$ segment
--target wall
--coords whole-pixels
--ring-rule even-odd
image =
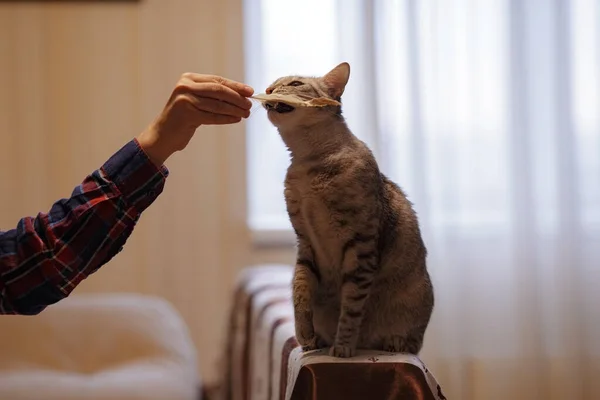
[[[78,4],[0,3],[0,228],[9,229],[23,216],[47,210],[53,201],[69,195],[74,186],[122,145],[143,129],[161,109],[180,74],[189,71],[220,74],[238,80],[243,80],[241,0],[212,1],[208,0],[143,0],[137,3]],[[164,193],[142,217],[138,227],[121,254],[80,286],[77,292],[132,291],[163,296],[174,304],[188,323],[199,352],[204,380],[216,378],[215,363],[219,355],[233,277],[245,264],[267,260],[270,252],[251,252],[245,221],[245,156],[243,123],[232,127],[202,127],[186,151],[173,157],[168,163],[171,173]],[[289,253],[273,256],[278,260],[287,260]]]

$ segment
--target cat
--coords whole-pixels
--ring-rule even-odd
[[[297,238],[297,252],[292,285],[296,338],[305,351],[329,347],[329,355],[337,357],[353,357],[357,348],[418,354],[422,348],[424,336],[434,307],[433,287],[426,265],[427,251],[421,236],[418,220],[411,203],[400,188],[381,172],[371,150],[349,130],[342,113],[341,106],[299,107],[274,101],[263,103],[270,121],[277,129],[290,154],[291,162],[286,174],[284,195],[288,214]],[[326,98],[340,102],[350,75],[350,64],[342,63],[321,77],[287,76],[278,79],[265,90],[267,94],[295,95],[303,99]]]

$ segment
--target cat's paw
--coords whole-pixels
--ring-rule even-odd
[[[321,349],[327,347],[328,345],[321,337],[315,334],[314,336],[309,339],[303,339],[305,338],[300,339],[297,337],[298,342],[302,347],[303,351],[308,351],[312,350]]]
[[[313,337],[307,340],[306,339],[298,342],[301,344],[303,352],[304,351],[309,351],[318,349],[318,340],[316,336],[313,336]]]
[[[401,352],[402,341],[400,337],[401,336],[394,335],[389,337],[385,338],[383,345],[383,350],[390,352]]]
[[[354,357],[356,353],[356,349],[349,346],[334,345],[330,348],[329,355],[331,356],[341,358],[347,358]]]
[[[419,350],[419,344],[417,341],[408,339],[406,337],[398,335],[394,335],[387,337],[384,341],[383,346],[383,350],[390,352],[400,353],[404,353],[417,354]]]

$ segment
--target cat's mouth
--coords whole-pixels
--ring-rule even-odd
[[[278,113],[288,113],[293,111],[296,109],[292,106],[281,102],[277,102],[275,103],[265,103],[265,108],[269,111],[274,111]]]

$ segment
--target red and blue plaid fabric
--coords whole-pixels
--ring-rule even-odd
[[[157,168],[147,157],[135,138],[121,148],[100,168],[87,177],[73,192],[70,198],[56,201],[48,213],[40,213],[35,217],[22,218],[14,229],[0,233],[0,314],[19,314],[32,315],[68,296],[81,281],[105,264],[122,249],[142,213],[162,192],[168,172],[165,167]]]

